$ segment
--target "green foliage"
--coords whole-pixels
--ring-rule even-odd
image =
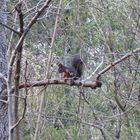
[[[50,128],[46,128],[45,132],[48,137],[47,138],[47,139],[56,140],[64,140],[65,138],[65,133],[64,129],[59,129],[48,127]]]

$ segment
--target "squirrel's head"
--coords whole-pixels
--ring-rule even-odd
[[[65,66],[60,63],[58,65],[58,71],[59,73],[63,73],[65,70]]]

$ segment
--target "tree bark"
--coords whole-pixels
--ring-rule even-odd
[[[7,49],[6,44],[6,31],[4,27],[0,26],[0,73],[4,75],[5,77],[7,74],[7,68],[6,53]],[[0,102],[0,140],[7,140],[8,138],[8,107],[6,103],[2,102]],[[0,22],[6,24],[7,20],[6,11],[6,0],[0,0]],[[4,80],[5,79],[0,78],[0,99],[5,100],[7,100],[7,98],[4,92],[3,91],[5,87],[6,89],[6,84]]]

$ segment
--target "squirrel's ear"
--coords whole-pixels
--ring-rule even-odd
[[[58,63],[58,67],[62,67],[63,65],[60,63]]]

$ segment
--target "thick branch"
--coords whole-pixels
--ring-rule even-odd
[[[15,63],[15,71],[14,82],[15,90],[14,88],[15,94],[15,95],[13,99],[13,122],[14,126],[12,127],[11,125],[11,131],[13,131],[14,138],[15,140],[19,140],[20,138],[19,133],[19,129],[18,125],[21,121],[23,118],[22,116],[20,120],[18,114],[19,99],[18,97],[19,95],[19,84],[20,80],[21,66],[22,52],[23,44],[22,42],[20,47],[17,51]],[[15,6],[15,10],[17,11],[19,20],[19,28],[20,26],[19,31],[20,33],[19,38],[21,37],[24,31],[24,22],[22,8],[22,1],[20,2]]]
[[[101,82],[97,81],[98,82],[89,82],[82,84],[82,82],[78,81],[72,81],[72,83],[70,78],[67,83],[66,81],[65,83],[65,80],[55,79],[46,79],[48,80],[35,81],[29,82],[25,84],[22,84],[18,87],[21,89],[22,88],[29,87],[27,88],[32,87],[42,86],[49,85],[56,85],[60,84],[63,85],[78,86],[89,87],[93,89],[96,89],[97,87],[101,87],[102,83],[101,85]]]

